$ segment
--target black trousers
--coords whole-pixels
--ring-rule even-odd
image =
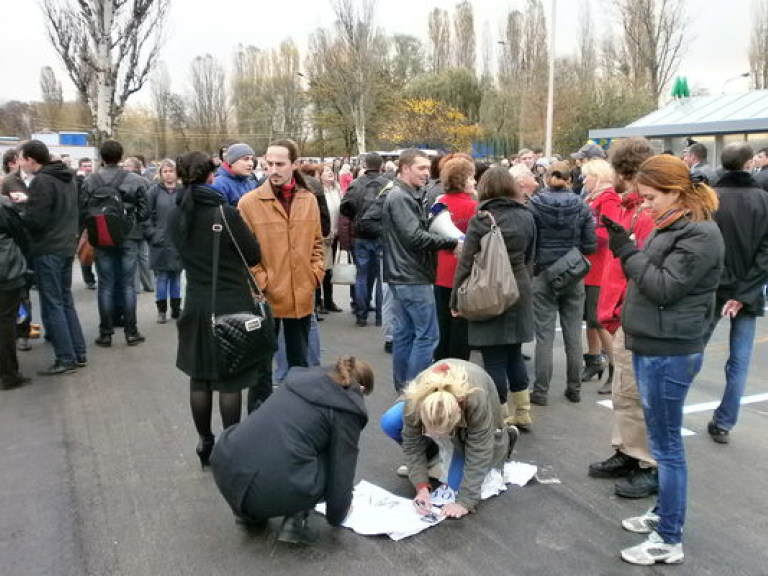
[[[437,313],[437,319],[440,336],[438,344],[434,354],[435,361],[447,358],[456,358],[469,361],[470,356],[470,350],[468,342],[468,321],[463,318],[454,318],[450,311],[450,298],[452,289],[440,286],[434,286],[434,290]]]
[[[18,374],[19,368],[16,350],[16,321],[22,295],[23,288],[0,291],[0,378],[3,380],[11,379]]]
[[[289,318],[275,318],[275,331],[277,336],[282,328],[284,334],[287,360],[289,367],[308,367],[309,343],[309,334],[311,323],[311,315],[297,319]],[[260,375],[257,383],[249,388],[247,402],[247,410],[249,414],[258,408],[265,399],[272,393],[272,362],[270,358],[259,371]]]

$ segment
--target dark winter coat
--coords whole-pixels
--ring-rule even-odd
[[[133,172],[129,172],[120,185],[119,189],[126,212],[133,225],[126,238],[133,240],[143,240],[145,231],[144,223],[149,219],[149,209],[147,196],[148,182],[143,176]],[[107,184],[113,182],[121,168],[115,165],[107,165],[98,172],[87,177],[82,187],[82,193],[85,198],[83,206],[87,205],[87,198],[100,186],[102,182]],[[94,178],[98,174],[100,178]]]
[[[712,220],[695,222],[682,218],[666,228],[654,231],[648,238],[642,251],[630,244],[617,254],[621,259],[628,284],[621,320],[625,335],[626,348],[637,354],[651,356],[684,355],[703,352],[709,328],[715,314],[715,295],[723,268],[725,249],[723,239],[716,223]]]
[[[218,191],[206,186],[195,186],[187,195],[183,204],[171,214],[169,225],[172,239],[181,257],[187,280],[186,299],[182,314],[177,324],[179,338],[176,366],[192,378],[219,382],[220,378],[216,368],[211,320],[213,226],[219,206],[225,204],[225,198]],[[255,310],[247,278],[247,271],[225,228],[221,234],[215,313],[223,314]],[[236,208],[224,205],[224,214],[249,266],[256,266],[261,260],[259,243],[243,222]],[[184,237],[182,227],[185,210],[189,207],[188,202],[194,203],[189,235]],[[241,378],[244,382],[243,387],[248,386],[247,375]]]
[[[149,242],[150,262],[150,267],[157,272],[180,272],[182,268],[178,253],[172,240],[168,224],[171,213],[175,210],[177,202],[177,189],[168,189],[162,184],[156,184],[148,192],[150,215],[147,226],[147,238]]]
[[[0,291],[10,291],[22,288],[26,285],[26,281],[23,265],[19,275],[11,276],[9,270],[14,269],[19,249],[25,257],[29,250],[29,241],[27,233],[24,227],[17,207],[9,198],[0,196],[0,270],[9,272],[9,274],[0,274]]]
[[[339,526],[349,513],[356,469],[360,433],[367,423],[368,418],[361,390],[356,384],[345,389],[331,378],[328,367],[292,368],[285,381],[262,405],[242,422],[225,430],[217,442],[210,460],[213,474],[220,491],[236,514],[252,518],[266,518],[289,515],[313,508],[321,499],[327,503],[326,520],[333,526]]]
[[[366,172],[361,176],[352,182],[342,200],[340,208],[340,213],[353,221],[355,225],[353,231],[354,237],[358,238],[374,239],[379,236],[372,236],[360,230],[359,225],[360,220],[367,210],[375,201],[379,193],[390,181],[383,175],[380,172],[371,170]]]
[[[487,321],[469,321],[469,343],[471,347],[503,345],[530,342],[533,338],[533,305],[531,283],[532,267],[536,241],[536,228],[533,216],[525,206],[510,198],[494,198],[480,203],[478,211],[485,210],[492,214],[504,237],[508,255],[519,291],[520,297],[516,304],[499,316]],[[480,239],[490,231],[490,221],[486,216],[478,215],[471,219],[455,276],[451,302],[451,307],[456,309],[457,289],[466,278],[470,275],[475,256],[480,251]]]
[[[718,303],[724,303],[728,300],[733,299],[743,303],[743,313],[759,316],[764,316],[765,299],[763,289],[768,280],[768,193],[762,189],[749,173],[742,171],[725,171],[718,181],[716,190],[719,197],[719,207],[714,217],[725,242],[725,265],[717,292]]]
[[[532,196],[528,205],[534,215],[538,234],[537,238],[536,267],[537,271],[544,270],[575,246],[585,255],[593,254],[597,249],[596,225],[590,209],[583,200],[569,189],[547,189]]]
[[[393,284],[416,285],[433,285],[436,279],[436,266],[437,250],[456,248],[457,241],[448,237],[428,232],[427,215],[424,206],[424,191],[416,189],[396,178],[394,187],[387,193],[383,206],[382,222],[383,228],[382,241],[384,257],[384,281]]]
[[[30,256],[51,255],[71,257],[75,254],[79,232],[79,206],[78,191],[74,173],[59,160],[42,166],[30,184],[28,190],[28,199],[24,209],[23,220],[29,233],[31,244]]]

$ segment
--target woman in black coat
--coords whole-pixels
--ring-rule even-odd
[[[200,438],[197,450],[202,466],[208,465],[214,441],[211,425],[213,391],[219,391],[219,405],[224,429],[239,422],[241,414],[241,390],[259,381],[260,365],[224,380],[218,373],[211,319],[212,312],[224,314],[255,310],[246,267],[225,227],[221,233],[215,311],[211,310],[213,262],[213,225],[221,215],[220,210],[223,205],[223,216],[249,267],[260,263],[260,249],[257,240],[243,222],[236,208],[229,206],[221,193],[211,187],[215,166],[203,152],[189,152],[178,159],[178,170],[186,190],[179,208],[172,213],[169,224],[173,241],[181,257],[187,277],[186,305],[177,324],[179,337],[176,366],[190,377],[190,401],[193,419]],[[265,399],[271,391],[271,386],[261,394]]]
[[[485,212],[490,213],[503,235],[510,262],[520,294],[518,301],[501,315],[486,321],[469,321],[469,344],[471,348],[479,348],[482,354],[484,367],[495,383],[503,410],[509,414],[508,422],[526,430],[531,424],[527,371],[522,354],[522,343],[533,340],[533,309],[531,285],[531,271],[535,248],[536,230],[533,214],[524,206],[525,199],[517,190],[514,179],[505,168],[491,168],[484,173],[478,185],[478,213],[470,221],[454,280],[454,289],[452,295],[452,309],[456,315],[457,289],[471,273],[475,255],[480,251],[480,239],[491,230],[491,219]],[[508,405],[508,390],[512,392],[513,412]]]
[[[340,526],[350,510],[357,459],[359,436],[368,419],[363,397],[373,390],[373,375],[370,366],[351,357],[343,357],[332,367],[292,368],[284,382],[260,408],[248,416],[243,422],[224,431],[215,447],[211,460],[212,470],[219,489],[238,519],[247,522],[263,522],[270,517],[285,516],[278,539],[285,542],[309,544],[316,539],[316,534],[308,525],[308,512],[320,501],[326,501],[326,520],[333,526]]]
[[[177,204],[178,180],[175,162],[166,158],[160,164],[156,178],[157,182],[149,189],[148,196],[150,215],[146,233],[149,243],[149,264],[156,277],[156,303],[158,314],[157,323],[166,323],[169,298],[171,305],[171,318],[178,319],[181,311],[181,261],[169,233],[168,224],[170,216]]]

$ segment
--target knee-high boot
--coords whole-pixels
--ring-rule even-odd
[[[511,393],[514,404],[514,413],[511,419],[513,424],[521,430],[528,430],[532,424],[532,419],[530,413],[530,408],[531,404],[530,399],[530,391],[527,389]]]
[[[171,316],[173,319],[177,319],[180,317],[182,306],[182,298],[171,298]]]
[[[156,305],[158,313],[157,319],[157,323],[164,324],[167,320],[167,300],[156,300]]]

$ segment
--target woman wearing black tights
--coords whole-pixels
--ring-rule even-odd
[[[185,188],[180,204],[170,217],[171,233],[186,272],[187,282],[186,303],[177,324],[179,339],[176,366],[190,377],[190,400],[192,415],[200,440],[196,450],[203,467],[207,465],[215,441],[211,426],[213,391],[219,392],[219,405],[223,427],[228,427],[239,422],[241,417],[242,390],[253,385],[258,386],[261,365],[226,379],[220,376],[216,367],[211,320],[211,313],[223,314],[252,310],[254,305],[247,277],[247,270],[225,226],[221,233],[215,310],[211,310],[211,299],[213,264],[213,226],[222,206],[227,224],[249,267],[260,263],[260,250],[257,240],[243,222],[236,208],[227,205],[223,195],[211,187],[215,167],[208,156],[201,152],[188,152],[178,159],[177,168]],[[258,390],[259,402],[266,399],[271,392],[271,385]]]

